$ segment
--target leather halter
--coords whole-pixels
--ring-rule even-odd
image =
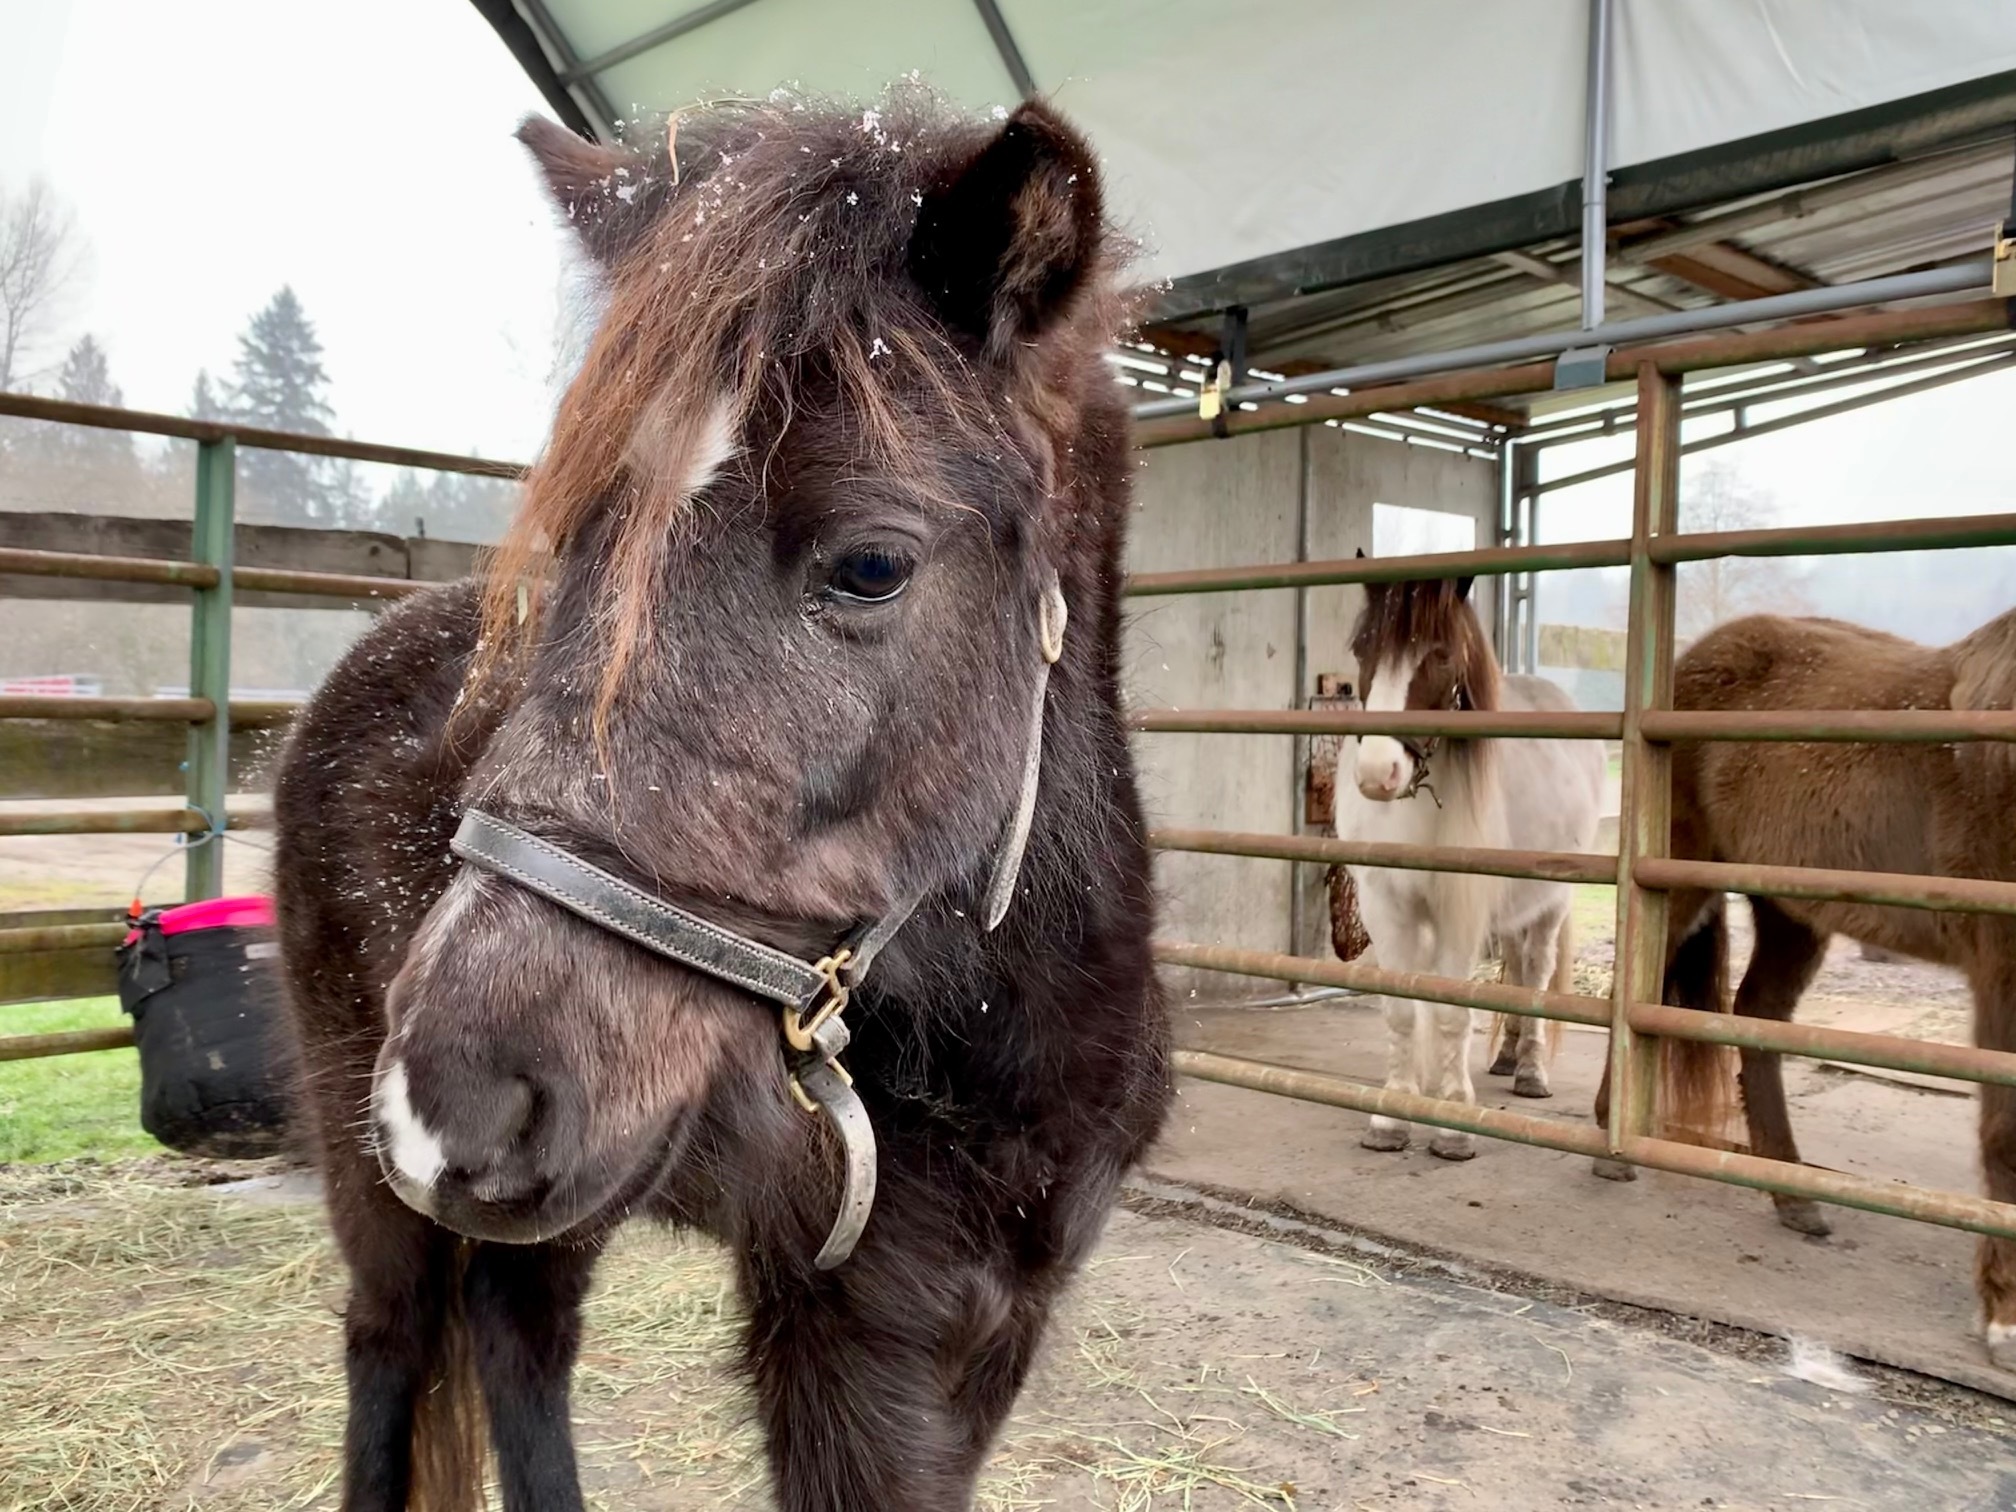
[[[1412,774],[1407,784],[1395,797],[1394,802],[1409,799],[1426,792],[1439,810],[1444,806],[1430,780],[1430,761],[1440,748],[1442,737],[1432,735],[1420,737],[1400,735],[1391,737],[1407,752],[1413,764]],[[1470,709],[1470,700],[1460,683],[1447,707],[1450,712]]]
[[[923,901],[921,892],[902,897],[881,919],[863,926],[813,963],[710,922],[572,854],[556,844],[479,809],[467,808],[450,846],[453,854],[671,961],[780,1006],[791,1092],[808,1112],[822,1112],[831,1120],[845,1150],[845,1191],[837,1216],[813,1263],[820,1270],[832,1270],[850,1257],[869,1220],[876,1189],[876,1140],[864,1105],[839,1059],[852,1037],[841,1015],[881,950],[893,939]],[[1037,798],[1050,667],[1060,658],[1067,614],[1057,575],[1047,573],[1038,606],[1040,664],[1032,702],[1019,800],[1003,833],[985,895],[984,928],[990,932],[1002,922],[1013,900]]]

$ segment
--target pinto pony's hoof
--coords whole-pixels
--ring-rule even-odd
[[[1361,1146],[1369,1150],[1384,1152],[1397,1152],[1407,1149],[1411,1142],[1411,1132],[1407,1124],[1374,1118],[1360,1141]]]
[[[1818,1203],[1806,1199],[1780,1196],[1774,1199],[1779,1222],[1786,1227],[1810,1237],[1825,1238],[1832,1233],[1831,1222]]]
[[[1534,1099],[1547,1099],[1553,1096],[1547,1076],[1543,1070],[1529,1067],[1520,1069],[1515,1079],[1512,1091],[1515,1096]]]
[[[1991,1364],[2002,1370],[2016,1372],[2016,1322],[1999,1322],[1989,1321],[1984,1330],[1986,1349]]]
[[[1614,1160],[1606,1157],[1598,1157],[1592,1160],[1592,1174],[1606,1180],[1622,1182],[1630,1182],[1639,1179],[1636,1167],[1626,1162]]]
[[[1430,1153],[1439,1158],[1451,1161],[1466,1161],[1474,1158],[1477,1152],[1473,1136],[1467,1132],[1455,1131],[1445,1131],[1431,1138],[1429,1147]]]
[[[1516,1049],[1508,1046],[1500,1051],[1489,1066],[1487,1074],[1500,1077],[1513,1075],[1518,1069]]]

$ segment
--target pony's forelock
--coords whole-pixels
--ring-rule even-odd
[[[593,617],[605,650],[594,724],[600,732],[658,610],[666,552],[715,453],[760,485],[777,440],[811,393],[841,417],[862,460],[930,497],[947,447],[998,453],[1019,444],[992,391],[903,275],[905,249],[925,194],[989,132],[908,85],[865,112],[784,96],[687,113],[616,190],[649,181],[656,218],[630,236],[606,269],[607,305],[580,368],[560,403],[547,451],[528,477],[523,505],[486,565],[482,647],[471,677],[481,684],[507,671],[540,636],[545,569],[607,511],[602,589]],[[1073,323],[1115,323],[1122,312],[1102,277]]]

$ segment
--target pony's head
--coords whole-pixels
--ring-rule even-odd
[[[1489,710],[1498,708],[1499,668],[1483,628],[1469,600],[1472,578],[1365,585],[1365,602],[1351,635],[1360,695],[1367,711],[1424,711]],[[1367,735],[1357,741],[1356,784],[1366,798],[1386,803],[1421,792],[1429,763],[1440,743],[1437,739]]]
[[[1043,104],[977,124],[917,96],[862,112],[785,99],[677,117],[650,153],[595,145],[536,119],[519,132],[605,283],[605,311],[511,531],[490,562],[470,705],[504,712],[463,798],[729,929],[811,960],[902,897],[938,891],[973,912],[1018,797],[1041,668],[1043,606],[1061,594],[1070,620],[1059,682],[1096,677],[1128,470],[1125,408],[1100,356],[1122,319],[1095,161],[1082,139]],[[467,1233],[519,1240],[554,1234],[620,1208],[677,1155],[699,1109],[724,1086],[755,1087],[755,1121],[800,1119],[784,1090],[776,1009],[657,958],[489,872],[464,869],[418,929],[391,993],[374,1097],[385,1170],[406,1199]]]

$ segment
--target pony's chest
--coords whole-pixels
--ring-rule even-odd
[[[1437,808],[1434,799],[1424,793],[1408,799],[1382,802],[1364,798],[1352,784],[1340,783],[1335,803],[1335,833],[1338,839],[1380,843],[1431,844],[1441,841],[1443,811]]]

